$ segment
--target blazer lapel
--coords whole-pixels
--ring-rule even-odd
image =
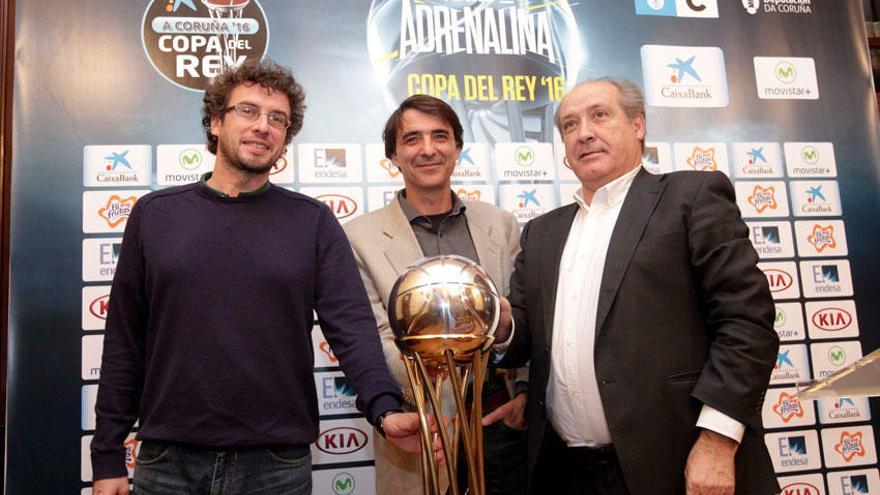
[[[503,284],[504,284],[501,247],[504,243],[504,239],[497,239],[497,229],[494,229],[491,223],[475,213],[471,213],[471,210],[466,210],[465,214],[468,226],[471,232],[471,237],[479,260],[479,264],[484,268],[497,287],[500,293],[504,290]]]
[[[539,233],[543,236],[541,242],[546,251],[537,255],[543,257],[543,261],[540,266],[541,285],[544,289],[542,293],[542,304],[546,342],[552,342],[552,333],[560,264],[563,251],[572,223],[579,207],[577,203],[554,210],[558,218],[547,222],[549,226],[546,232]]]
[[[391,201],[386,209],[386,219],[382,223],[383,233],[385,237],[383,248],[385,257],[398,276],[409,266],[423,257],[420,246],[397,199]]]
[[[606,258],[597,309],[596,333],[601,332],[604,323],[619,289],[622,280],[636,247],[665,187],[662,175],[654,175],[643,169],[636,176],[626,196],[612,234]]]

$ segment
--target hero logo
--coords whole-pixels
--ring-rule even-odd
[[[100,296],[91,302],[89,306],[89,310],[91,314],[100,319],[106,320],[106,317],[109,305],[109,300],[110,294]]]
[[[315,198],[327,205],[338,219],[343,219],[354,215],[357,210],[357,203],[351,198],[347,196],[336,194],[327,194],[323,195],[320,195]]]
[[[127,469],[133,469],[135,468],[138,449],[139,445],[139,441],[133,438],[132,438],[125,441],[123,445],[125,449],[125,461]]]
[[[330,362],[335,364],[338,360],[333,353],[333,352],[329,345],[326,341],[322,341],[319,345],[320,351],[324,352]]]
[[[824,308],[814,313],[811,318],[814,325],[822,330],[829,331],[840,331],[845,329],[852,323],[852,316],[845,309],[833,308]]]
[[[843,457],[846,462],[850,462],[856,456],[861,457],[865,456],[866,451],[862,442],[862,433],[860,432],[852,434],[847,431],[842,431],[839,443],[834,446],[834,449]]]
[[[821,493],[817,487],[809,483],[795,482],[784,486],[780,491],[780,495],[820,495]]]
[[[365,447],[367,443],[368,437],[364,431],[357,428],[349,427],[336,427],[325,431],[320,434],[316,445],[318,449],[326,453],[336,455],[343,455],[355,452]]]
[[[110,228],[115,228],[121,223],[126,221],[130,215],[133,208],[138,198],[134,196],[123,198],[118,195],[111,195],[105,206],[99,208],[98,213],[107,223]]]
[[[764,271],[770,286],[771,292],[779,292],[787,289],[793,284],[793,279],[791,275],[783,270],[775,269],[768,269]]]

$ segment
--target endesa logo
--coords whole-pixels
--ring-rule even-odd
[[[852,322],[852,315],[847,311],[841,308],[832,307],[822,309],[813,314],[811,318],[812,323],[818,328],[825,331],[842,331],[849,327]]]
[[[314,197],[318,200],[327,205],[338,219],[342,219],[347,218],[355,214],[358,208],[355,200],[347,196],[339,194],[324,194]]]
[[[780,491],[780,495],[821,495],[822,492],[815,486],[811,484],[802,482],[796,482],[785,485]]]
[[[96,317],[102,320],[106,320],[106,317],[109,306],[109,301],[110,295],[106,294],[98,297],[92,301],[89,305],[89,312]]]
[[[361,429],[350,427],[337,427],[321,432],[316,443],[316,447],[323,452],[334,455],[343,455],[352,453],[360,450],[366,446],[368,439],[367,434]]]
[[[793,278],[791,274],[779,269],[774,269],[765,269],[764,272],[767,277],[771,292],[780,292],[785,290],[792,286]]]

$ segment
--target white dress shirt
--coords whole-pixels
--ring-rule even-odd
[[[642,167],[637,168],[595,191],[591,203],[587,204],[580,189],[575,195],[579,208],[572,223],[560,262],[553,326],[551,369],[547,391],[547,408],[548,418],[555,430],[568,446],[592,446],[613,443],[602,404],[595,372],[594,351],[598,301],[608,246],[625,197],[636,175]],[[696,426],[710,429],[739,442],[744,431],[744,425],[705,404]]]

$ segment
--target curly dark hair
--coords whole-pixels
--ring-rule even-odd
[[[225,72],[214,79],[206,90],[203,100],[202,117],[202,124],[207,136],[207,148],[213,154],[217,153],[218,138],[211,133],[211,118],[218,116],[222,117],[228,104],[229,96],[235,87],[241,84],[255,84],[281,92],[287,95],[291,109],[291,126],[286,130],[285,145],[289,144],[292,139],[302,128],[305,107],[304,103],[305,93],[300,84],[296,82],[290,70],[269,60],[260,61],[254,60],[249,60],[236,69]]]
[[[396,152],[396,141],[403,114],[405,110],[411,109],[437,117],[447,123],[452,129],[457,149],[463,148],[463,127],[455,111],[444,101],[435,97],[421,94],[417,94],[406,98],[391,115],[385,125],[382,136],[384,143],[385,155],[389,160]]]

